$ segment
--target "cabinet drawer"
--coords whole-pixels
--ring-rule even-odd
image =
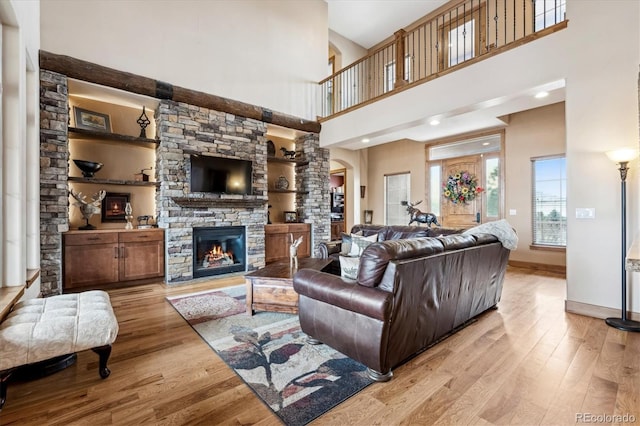
[[[285,306],[297,307],[299,297],[290,283],[285,283],[274,280],[254,280],[252,288],[252,295],[253,303],[262,304],[271,304]]]
[[[104,232],[96,233],[88,232],[85,234],[64,234],[64,241],[65,245],[69,246],[86,245],[99,244],[118,243],[118,232],[109,233],[111,232],[103,233]]]
[[[154,231],[151,230],[147,231],[138,231],[124,232],[120,232],[119,237],[119,242],[123,243],[130,242],[158,241],[162,241],[164,239],[164,235],[163,231]]]

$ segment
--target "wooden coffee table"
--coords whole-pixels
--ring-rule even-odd
[[[263,311],[269,311],[293,313],[298,313],[298,295],[293,288],[293,276],[296,271],[292,271],[289,265],[289,260],[284,261],[280,261],[269,264],[263,268],[249,273],[245,275],[247,290],[247,314],[252,315],[255,310]],[[331,259],[307,258],[298,259],[299,265],[298,269],[307,269],[322,270],[326,267],[331,264]]]

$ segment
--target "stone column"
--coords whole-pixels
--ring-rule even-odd
[[[296,194],[296,204],[304,222],[312,224],[312,256],[319,257],[319,252],[317,247],[320,242],[330,241],[330,209],[329,176],[330,167],[329,150],[319,147],[319,133],[308,133],[296,139],[296,149],[302,152],[304,158],[309,161],[309,165],[296,167],[296,178],[301,180],[299,188],[309,194]]]
[[[66,76],[41,69],[40,76],[40,232],[41,254],[41,290],[44,295],[58,294],[62,293],[62,238],[61,231],[65,231],[68,227],[69,211],[67,180],[69,168],[68,163],[69,154],[67,128],[69,119],[67,90],[68,86]]]

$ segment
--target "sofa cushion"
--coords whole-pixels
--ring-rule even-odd
[[[341,240],[341,244],[340,255],[348,256],[351,249],[352,239],[352,235],[361,236],[362,236],[362,231],[357,232],[352,234],[342,233]]]
[[[378,234],[374,234],[369,236],[358,236],[352,233],[351,238],[351,248],[348,255],[354,257],[359,257],[362,253],[365,248],[372,243],[378,241]]]
[[[390,260],[397,260],[421,256],[426,256],[444,252],[444,247],[440,239],[427,237],[422,238],[395,240],[390,240],[371,244],[364,250],[360,259],[360,266],[358,272],[357,280],[358,284],[369,287],[378,287]]]
[[[342,277],[354,280],[356,279],[359,267],[360,257],[353,257],[340,255],[339,257],[341,272]]]

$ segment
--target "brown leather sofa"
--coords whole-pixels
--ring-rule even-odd
[[[508,259],[510,252],[492,235],[484,234],[479,236],[465,235],[388,240],[371,244],[362,253],[356,281],[324,272],[302,269],[294,276],[293,285],[299,296],[299,317],[302,330],[308,335],[310,343],[324,343],[367,366],[369,376],[378,382],[391,379],[392,369],[428,347],[499,302]]]
[[[351,234],[356,234],[361,233],[364,238],[378,233],[378,241],[382,241],[423,237],[433,237],[463,232],[459,229],[441,228],[435,228],[415,226],[385,225],[357,224],[351,228]],[[320,258],[332,258],[332,263],[329,269],[330,272],[339,275],[340,273],[340,266],[339,257],[342,247],[342,240],[336,240],[338,241],[322,242],[319,245]]]

